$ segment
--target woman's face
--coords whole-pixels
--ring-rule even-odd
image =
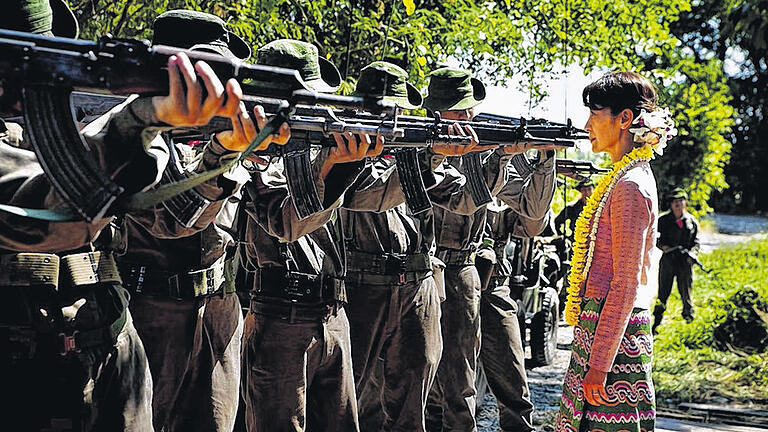
[[[618,144],[621,131],[620,115],[613,116],[609,107],[601,109],[590,109],[590,114],[584,129],[589,133],[589,137],[592,147],[592,151],[596,153],[607,151]]]

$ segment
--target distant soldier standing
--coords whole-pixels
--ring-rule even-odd
[[[688,195],[682,188],[675,188],[670,197],[670,211],[660,216],[658,223],[659,238],[656,246],[662,250],[663,255],[660,261],[658,298],[654,311],[653,331],[655,333],[663,318],[667,301],[671,292],[673,281],[677,279],[677,286],[683,306],[682,316],[688,323],[693,320],[693,306],[691,298],[692,282],[692,266],[699,249],[698,230],[698,222],[686,209]]]
[[[567,205],[557,216],[554,221],[555,228],[560,235],[564,235],[573,243],[575,228],[575,222],[578,218],[587,201],[594,190],[594,185],[591,180],[587,179],[579,183],[576,187],[580,194],[579,199]]]

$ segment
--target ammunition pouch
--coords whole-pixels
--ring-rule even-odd
[[[447,267],[454,266],[470,266],[475,264],[476,253],[475,249],[464,250],[460,250],[444,248],[438,248],[436,255],[440,260],[444,262]]]
[[[227,279],[227,266],[233,266],[233,261],[226,259],[226,255],[222,255],[214,264],[207,268],[183,272],[172,272],[155,269],[149,266],[127,263],[121,263],[120,268],[124,281],[124,287],[133,293],[168,298],[180,301],[221,294],[222,295],[234,292],[234,284]]]

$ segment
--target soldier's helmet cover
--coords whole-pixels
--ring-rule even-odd
[[[231,59],[244,60],[251,56],[251,49],[245,41],[227,28],[225,22],[220,18],[211,14],[189,10],[172,10],[159,15],[154,22],[153,45],[167,45],[181,48],[212,52],[223,55]]]
[[[414,109],[418,108],[422,105],[423,99],[417,88],[407,81],[408,75],[403,69],[396,65],[385,61],[377,61],[368,65],[362,69],[353,95],[360,96],[383,96],[384,100],[390,101],[405,109]]]
[[[0,16],[0,28],[31,33],[70,38],[77,38],[79,31],[78,24],[73,13],[63,0],[3,0],[3,12]]]
[[[318,48],[312,44],[298,40],[288,39],[279,39],[271,42],[263,46],[256,51],[256,63],[263,65],[280,67],[298,70],[301,77],[311,90],[324,93],[332,93],[336,91],[341,83],[341,75],[335,65],[319,55]]]
[[[460,69],[448,67],[443,67],[432,72],[429,76],[430,80],[424,100],[424,107],[431,111],[449,111],[470,109],[481,103],[486,98],[486,90],[484,84],[478,79],[471,76],[470,72]]]

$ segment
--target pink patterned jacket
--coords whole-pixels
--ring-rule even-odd
[[[657,186],[648,162],[640,162],[629,170],[618,180],[607,201],[600,218],[593,260],[586,283],[585,297],[605,299],[594,337],[589,363],[590,367],[606,372],[610,371],[633,307],[649,308],[653,284],[648,283],[653,249],[655,244],[658,209]]]

